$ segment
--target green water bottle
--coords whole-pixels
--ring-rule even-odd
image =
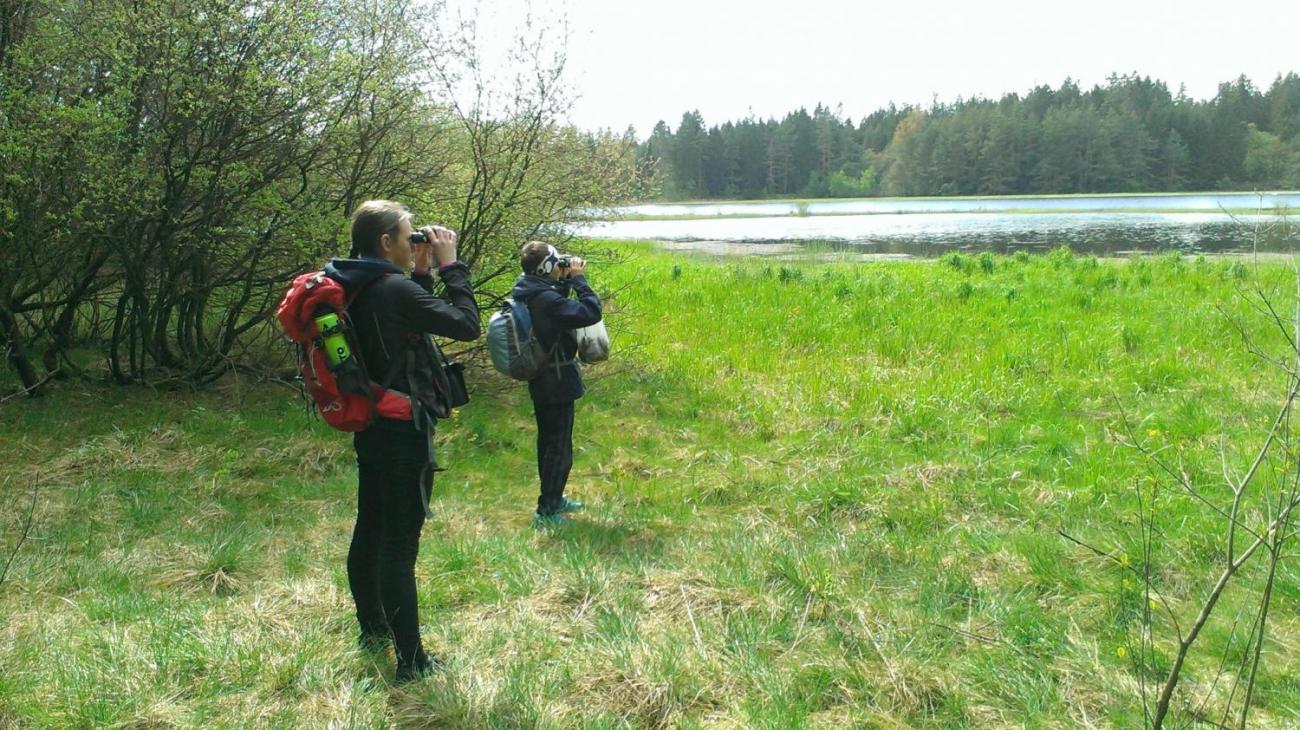
[[[315,322],[318,328],[330,367],[336,369],[350,357],[351,353],[344,335],[342,323],[337,314],[330,312],[315,318]]]

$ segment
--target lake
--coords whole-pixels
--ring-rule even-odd
[[[574,229],[579,236],[622,239],[644,239],[675,242],[677,247],[746,252],[750,243],[754,252],[786,250],[793,244],[821,243],[868,255],[934,257],[950,251],[1045,251],[1065,244],[1081,254],[1120,255],[1136,251],[1179,250],[1190,253],[1287,252],[1300,250],[1295,228],[1300,218],[1277,214],[1293,211],[1300,215],[1300,192],[1162,195],[1022,196],[999,198],[916,198],[644,204],[619,209],[622,218],[581,224]]]

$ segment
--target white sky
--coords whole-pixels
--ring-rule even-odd
[[[1166,82],[1175,94],[1182,83],[1192,98],[1212,98],[1218,85],[1243,73],[1265,89],[1279,72],[1300,71],[1300,0],[1256,0],[1236,4],[1201,0],[1094,0],[1088,3],[1036,0],[851,2],[847,0],[657,0],[633,3],[620,0],[447,0],[453,9],[476,9],[487,49],[511,36],[529,10],[544,22],[567,18],[569,28],[567,82],[578,97],[570,121],[587,129],[635,127],[642,140],[660,118],[675,129],[683,111],[698,108],[709,126],[749,115],[779,117],[801,106],[838,105],[855,120],[892,101],[901,104],[1023,92],[1042,82],[1057,87],[1068,76],[1087,88],[1113,73],[1137,72]]]

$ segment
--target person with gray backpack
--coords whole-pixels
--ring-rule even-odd
[[[512,289],[511,298],[489,326],[489,347],[498,369],[517,379],[528,381],[537,425],[537,461],[540,491],[533,525],[541,528],[566,523],[565,513],[583,508],[582,503],[563,496],[573,460],[572,438],[576,400],[586,393],[578,360],[578,342],[574,331],[602,321],[602,303],[585,278],[586,262],[581,258],[562,255],[551,245],[536,241],[527,243],[521,250],[522,273]]]

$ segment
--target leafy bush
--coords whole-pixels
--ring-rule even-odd
[[[321,4],[299,0],[100,3],[46,0],[18,4],[6,17],[0,46],[0,244],[9,262],[0,273],[0,338],[24,387],[31,389],[50,375],[76,373],[88,360],[103,362],[119,383],[175,379],[204,384],[239,366],[257,365],[279,335],[266,325],[288,279],[348,250],[346,218],[359,202],[372,198],[394,198],[409,204],[421,223],[441,222],[459,230],[462,257],[476,268],[475,284],[489,293],[505,289],[521,242],[558,233],[558,224],[622,200],[637,182],[632,141],[579,132],[560,123],[567,105],[561,74],[563,55],[554,55],[544,31],[522,40],[513,84],[479,78],[471,28],[443,38],[434,12],[396,4]],[[479,80],[475,98],[456,96],[466,80]]]

